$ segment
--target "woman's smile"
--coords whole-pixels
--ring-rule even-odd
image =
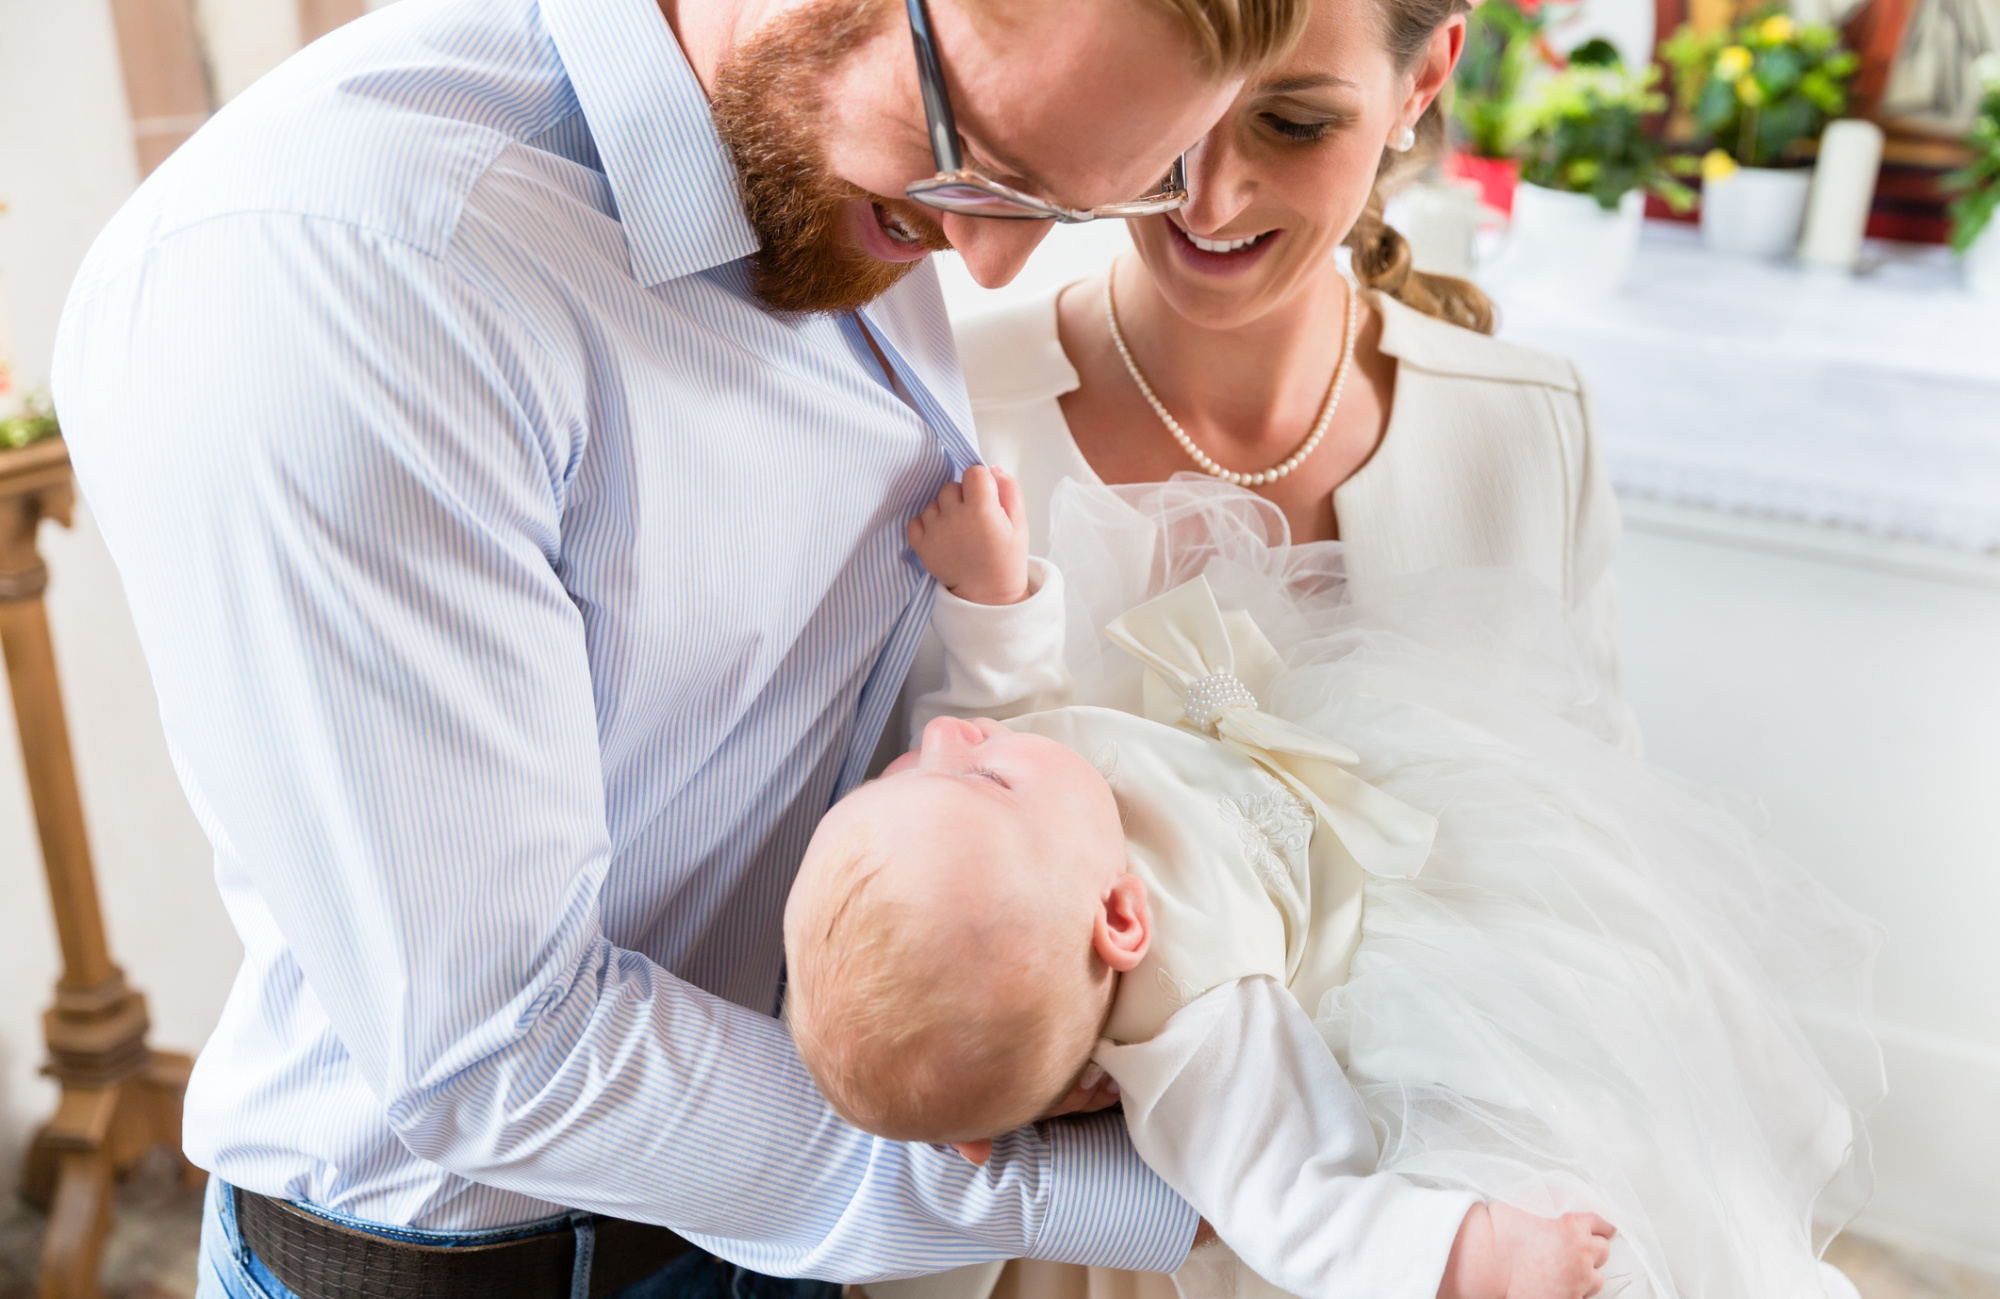
[[[1171,244],[1182,265],[1196,274],[1220,277],[1243,275],[1260,262],[1281,239],[1284,232],[1278,229],[1268,230],[1252,235],[1221,239],[1196,236],[1170,218],[1165,222]]]

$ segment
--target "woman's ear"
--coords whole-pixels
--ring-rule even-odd
[[[1094,922],[1094,951],[1106,966],[1119,973],[1130,972],[1143,958],[1150,944],[1150,925],[1145,884],[1139,877],[1128,871],[1120,874],[1104,894],[1101,908]]]
[[[1463,49],[1466,32],[1466,15],[1454,14],[1434,31],[1424,55],[1415,70],[1411,94],[1405,106],[1403,122],[1412,125],[1420,118],[1449,82]]]

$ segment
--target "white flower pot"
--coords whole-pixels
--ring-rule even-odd
[[[1976,296],[2000,302],[2000,215],[1995,216],[1964,254],[1962,264],[1966,287]]]
[[[1741,167],[1724,178],[1705,182],[1701,197],[1700,228],[1705,243],[1715,251],[1775,258],[1790,256],[1797,246],[1812,179],[1812,169],[1772,169]]]
[[[1643,221],[1644,193],[1636,190],[1625,193],[1616,209],[1607,212],[1589,195],[1556,191],[1522,181],[1516,188],[1506,254],[1508,277],[1521,294],[1559,300],[1594,300],[1613,296],[1626,280],[1635,257]]]

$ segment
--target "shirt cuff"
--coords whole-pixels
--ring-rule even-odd
[[[1385,1299],[1434,1299],[1441,1285],[1450,1254],[1465,1217],[1482,1199],[1471,1192],[1421,1188],[1392,1173],[1377,1175],[1402,1185],[1401,1193],[1387,1197],[1368,1226],[1369,1253],[1374,1269],[1356,1288],[1354,1293],[1369,1293]]]
[[[1059,635],[1065,621],[1064,598],[1060,570],[1043,557],[1028,557],[1027,596],[1013,604],[992,605],[970,602],[956,596],[939,584],[931,614],[932,623],[948,644],[981,645],[1028,637],[1043,640],[1051,626]]]
[[[1138,1157],[1132,1146],[1121,1114],[1108,1112],[1051,1121],[1046,1126],[1052,1151],[1051,1191],[1044,1223],[1027,1256],[1038,1260],[1153,1272],[1173,1272],[1185,1261],[1198,1223],[1198,1215]]]

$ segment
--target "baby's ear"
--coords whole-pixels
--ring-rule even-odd
[[[1120,973],[1128,972],[1138,966],[1150,944],[1150,924],[1145,883],[1136,875],[1128,871],[1119,875],[1106,892],[1094,926],[1094,948],[1099,958],[1112,969]]]

